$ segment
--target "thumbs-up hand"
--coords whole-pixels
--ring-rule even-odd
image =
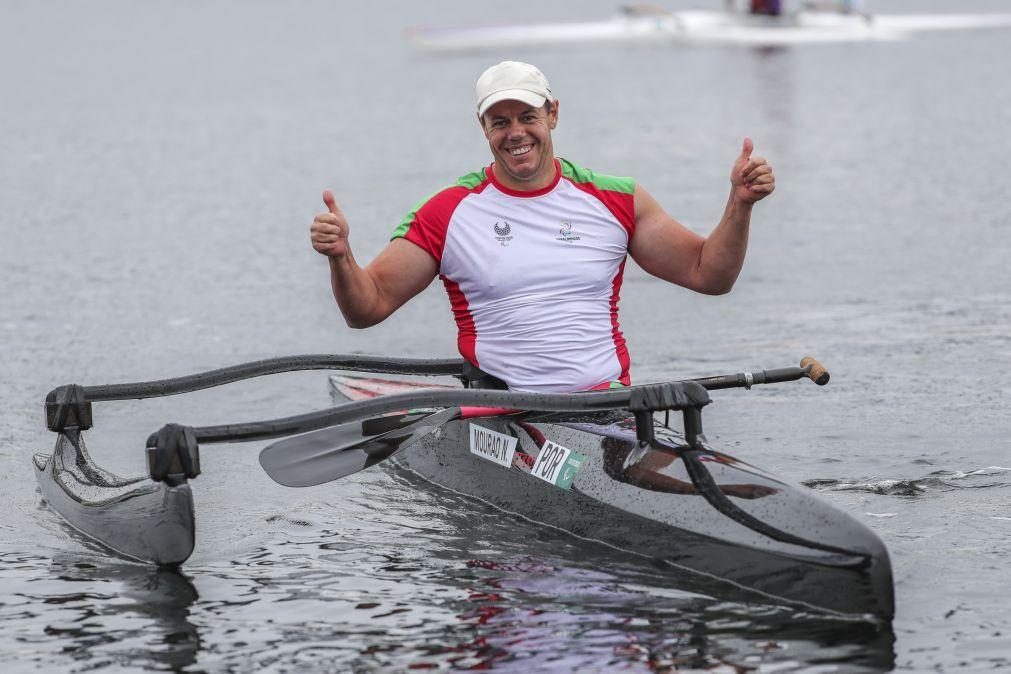
[[[775,177],[771,167],[764,158],[751,156],[754,147],[751,138],[746,137],[743,142],[741,152],[734,162],[731,175],[731,182],[736,198],[746,203],[755,203],[772,193],[775,188]]]
[[[341,258],[349,254],[348,237],[349,229],[347,221],[337,204],[333,193],[329,190],[323,190],[323,202],[327,208],[327,212],[316,215],[311,226],[311,242],[313,247],[318,253],[333,258]]]

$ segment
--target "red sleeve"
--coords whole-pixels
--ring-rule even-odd
[[[440,264],[445,242],[447,229],[454,211],[459,204],[472,190],[462,186],[454,186],[441,191],[424,201],[406,216],[404,220],[394,233],[393,238],[402,237],[426,251]]]

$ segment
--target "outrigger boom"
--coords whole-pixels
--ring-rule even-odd
[[[47,427],[59,435],[52,455],[35,454],[34,465],[43,496],[72,526],[113,551],[139,561],[172,568],[183,564],[192,552],[196,533],[191,481],[200,474],[199,444],[246,441],[295,436],[268,446],[261,455],[261,464],[273,479],[291,486],[318,484],[348,475],[398,454],[410,465],[415,454],[461,450],[458,429],[507,420],[501,428],[518,437],[540,422],[546,424],[537,432],[547,448],[553,429],[568,437],[570,428],[591,432],[582,439],[593,446],[599,436],[607,447],[625,447],[621,466],[592,465],[596,481],[649,492],[671,491],[665,485],[676,482],[669,468],[655,469],[659,455],[666,466],[679,457],[688,491],[705,498],[714,530],[693,532],[633,516],[645,529],[684,534],[696,551],[700,534],[723,546],[745,546],[747,553],[775,557],[777,573],[799,564],[848,577],[875,577],[859,594],[876,597],[868,609],[847,599],[816,606],[843,613],[864,612],[889,620],[893,611],[890,564],[883,546],[869,531],[847,519],[836,531],[797,531],[729,498],[744,493],[714,478],[705,461],[731,460],[707,447],[701,424],[701,409],[710,402],[708,391],[809,378],[823,386],[829,373],[812,358],[803,359],[801,366],[575,394],[543,394],[447,387],[423,388],[406,386],[403,392],[364,397],[316,412],[267,421],[200,427],[170,424],[149,436],[146,446],[150,476],[125,479],[101,469],[89,457],[82,433],[93,425],[93,402],[173,395],[263,375],[296,370],[326,369],[373,373],[454,376],[466,382],[461,359],[395,359],[350,355],[306,355],[258,361],[184,377],[148,382],[99,386],[65,385],[51,391],[46,400]],[[655,411],[680,411],[684,418],[684,442],[673,442],[669,431],[655,424]],[[548,492],[544,498],[584,498],[592,489],[577,480],[568,491]],[[620,517],[632,517],[618,495],[611,504],[604,495],[597,504]],[[613,423],[616,410],[619,418],[634,418],[634,435],[628,440]],[[777,482],[743,498],[758,498],[786,489]],[[809,603],[795,592],[784,592],[786,599]],[[728,569],[728,578],[740,584],[739,572]],[[677,549],[676,539],[662,547]]]

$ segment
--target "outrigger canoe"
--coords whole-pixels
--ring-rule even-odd
[[[130,384],[58,387],[46,397],[47,426],[59,434],[53,454],[35,454],[34,465],[43,498],[73,527],[121,556],[165,567],[179,567],[193,551],[196,522],[190,481],[200,473],[199,444],[283,438],[262,450],[259,461],[271,479],[294,488],[325,483],[383,463],[559,531],[668,564],[674,574],[694,574],[717,580],[728,593],[750,601],[781,603],[843,616],[889,622],[894,614],[892,575],[887,549],[872,531],[807,488],[794,485],[709,446],[702,431],[701,414],[711,391],[810,378],[823,385],[829,374],[812,358],[799,366],[575,394],[540,394],[465,388],[370,376],[362,373],[462,376],[463,361],[455,359],[394,359],[360,356],[324,355],[271,359],[174,379]],[[150,476],[122,479],[97,466],[88,455],[82,433],[92,425],[92,402],[178,394],[264,374],[307,369],[336,369],[358,373],[330,377],[334,407],[284,419],[202,427],[168,425],[149,436],[146,446]],[[669,427],[670,411],[682,414],[682,433]]]
[[[569,45],[583,43],[711,44],[771,47],[804,44],[900,40],[921,32],[1011,27],[1011,14],[905,14],[883,15],[814,10],[803,10],[778,16],[763,16],[737,12],[702,10],[667,11],[653,7],[637,8],[633,5],[608,20],[516,25],[454,27],[418,27],[407,30],[407,40],[418,49],[437,51],[474,51],[547,45]]]

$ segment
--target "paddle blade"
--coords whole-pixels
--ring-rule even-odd
[[[460,408],[450,408],[434,412],[416,412],[392,415],[337,425],[279,441],[264,448],[259,457],[260,464],[268,475],[278,483],[291,487],[314,486],[345,477],[378,463],[407,447],[449,421],[460,417]]]

